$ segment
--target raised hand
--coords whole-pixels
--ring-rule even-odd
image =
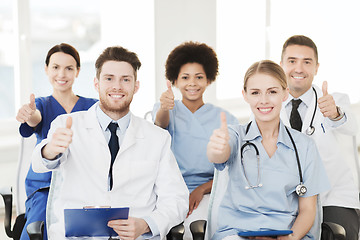
[[[322,88],[323,96],[318,99],[318,105],[320,110],[324,117],[327,117],[331,119],[334,119],[339,116],[339,114],[337,110],[335,101],[332,95],[328,94],[328,85],[327,81],[324,81],[322,85]]]
[[[162,94],[160,98],[160,106],[162,110],[167,111],[173,109],[175,104],[174,101],[174,95],[171,87],[171,83],[168,79],[167,82],[167,90],[164,92]]]
[[[69,146],[72,141],[72,139],[73,131],[71,130],[72,124],[72,118],[69,116],[66,121],[66,123],[65,128],[57,128],[52,136],[52,137],[49,143],[42,149],[42,153],[43,157],[50,160],[55,159],[56,156],[62,153],[64,153]]]
[[[227,123],[226,118],[226,114],[223,112],[221,112],[221,125],[219,129],[214,130],[209,142],[207,146],[207,155],[210,162],[217,163],[222,163],[226,161],[229,157],[230,156],[229,135]]]
[[[20,123],[24,123],[29,121],[34,114],[36,110],[35,97],[34,93],[33,95],[32,93],[30,96],[30,102],[26,104],[23,105],[19,110],[16,117],[16,120],[20,122]]]

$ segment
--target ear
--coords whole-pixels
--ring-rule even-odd
[[[77,78],[79,74],[80,70],[80,66],[78,69],[77,67],[77,72],[75,77]]]
[[[135,85],[134,94],[138,92],[136,91],[138,91],[140,86],[140,82],[139,81],[135,81]]]
[[[46,75],[48,75],[48,67],[45,63],[44,71],[45,70]]]
[[[285,92],[283,100],[284,103],[288,98],[289,96],[289,88],[288,87],[283,91]]]
[[[99,81],[96,76],[94,79],[94,87],[99,94]]]
[[[315,75],[317,75],[318,69],[320,65],[320,63],[317,63],[316,70],[315,71]]]
[[[242,93],[243,97],[246,102],[248,102],[247,95],[244,89],[243,88]]]

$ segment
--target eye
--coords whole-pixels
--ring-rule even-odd
[[[123,81],[126,82],[130,82],[130,79],[128,78],[124,78]]]
[[[289,63],[294,64],[295,62],[295,60],[289,60]]]
[[[181,79],[187,80],[188,78],[188,76],[182,76]]]
[[[306,66],[307,65],[310,65],[311,63],[311,61],[305,61]]]
[[[251,95],[258,95],[260,93],[258,91],[255,91],[251,92]]]
[[[54,70],[58,69],[58,66],[54,66],[52,67]]]
[[[74,68],[70,67],[65,68],[69,71],[73,71],[73,69]]]
[[[270,90],[270,92],[268,93],[273,94],[277,94],[277,91],[275,90]]]
[[[201,76],[197,76],[197,79],[201,80],[202,79],[205,77]]]

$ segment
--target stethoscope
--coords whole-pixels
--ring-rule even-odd
[[[315,103],[314,110],[311,121],[309,126],[306,130],[306,134],[309,136],[311,136],[315,131],[315,127],[313,125],[314,118],[316,113],[317,107],[317,95],[316,91],[314,87],[312,87],[313,90],[315,94]]]
[[[246,189],[252,189],[264,186],[261,182],[260,165],[260,158],[258,149],[255,144],[248,141],[246,141],[246,143],[242,145],[241,150],[241,162],[244,174],[244,176],[248,184],[245,188]],[[246,146],[252,147],[255,149],[257,161],[257,168],[258,172],[257,177],[257,181],[256,185],[251,185],[246,173],[244,164],[243,159],[243,151]],[[306,187],[303,183],[303,179],[301,167],[298,152],[294,141],[287,127],[285,125],[285,128],[289,136],[291,141],[294,148],[296,157],[300,180],[300,183],[296,186],[295,191],[296,192],[298,196],[302,196],[307,192],[307,188]],[[247,134],[251,125],[251,121],[247,126],[245,135],[246,134]]]

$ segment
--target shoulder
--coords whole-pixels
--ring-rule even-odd
[[[133,122],[133,126],[139,130],[141,129],[144,133],[146,137],[151,136],[156,138],[157,137],[165,137],[169,136],[169,135],[168,131],[157,126],[153,123],[140,117],[136,116],[132,114],[131,117],[131,121]]]

